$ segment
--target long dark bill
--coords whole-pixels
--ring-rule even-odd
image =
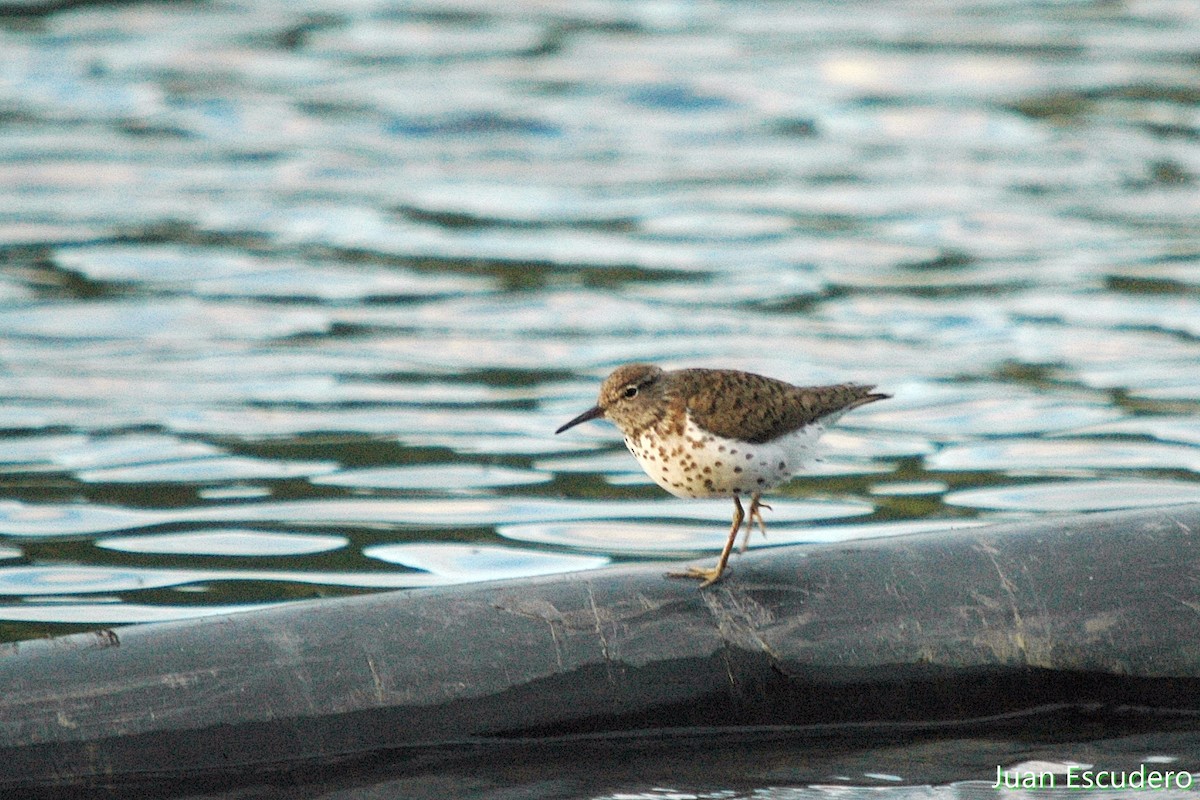
[[[566,423],[556,430],[554,434],[558,434],[577,425],[597,418],[603,416],[603,410],[599,406],[595,406]]]

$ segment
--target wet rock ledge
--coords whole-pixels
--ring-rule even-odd
[[[225,789],[265,777],[325,773],[348,764],[429,765],[447,748],[661,729],[755,726],[879,725],[999,720],[1016,712],[1057,705],[1159,708],[1175,712],[1200,710],[1200,547],[1200,504],[1141,511],[1086,515],[828,545],[764,549],[735,560],[726,579],[709,589],[663,576],[664,564],[627,565],[593,572],[301,603],[219,618],[129,627],[7,646],[0,660],[0,795],[34,797],[87,788],[90,796],[123,795],[132,787],[161,796]]]

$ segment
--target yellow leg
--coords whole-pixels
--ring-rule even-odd
[[[746,532],[739,550],[740,553],[744,553],[747,549],[752,531],[753,524],[757,521],[760,530],[765,540],[766,537],[765,523],[760,510],[764,508],[770,510],[771,506],[761,502],[761,493],[756,493],[752,495],[750,507],[747,515]]]
[[[688,567],[686,571],[668,573],[668,577],[680,577],[698,579],[702,580],[701,588],[712,585],[722,576],[744,519],[745,513],[739,498],[735,493],[733,497],[735,505],[734,517],[729,535],[716,567],[712,568]]]

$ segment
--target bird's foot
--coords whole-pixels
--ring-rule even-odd
[[[750,537],[756,521],[764,539],[766,538],[765,522],[761,513],[761,509],[773,510],[771,506],[754,499],[747,515],[746,528],[745,533],[738,553],[744,553],[748,548]]]
[[[766,538],[765,522],[761,513],[761,509],[773,510],[772,506],[768,504],[756,501],[752,503],[749,515],[748,528],[752,527],[756,521],[764,538]]]
[[[684,571],[667,573],[667,577],[678,578],[698,579],[703,581],[699,588],[707,587],[718,581],[723,574],[724,570],[719,567],[705,568],[690,566]]]

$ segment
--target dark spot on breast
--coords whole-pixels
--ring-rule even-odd
[[[739,474],[743,472],[743,469],[740,467],[734,467],[734,473]]]

